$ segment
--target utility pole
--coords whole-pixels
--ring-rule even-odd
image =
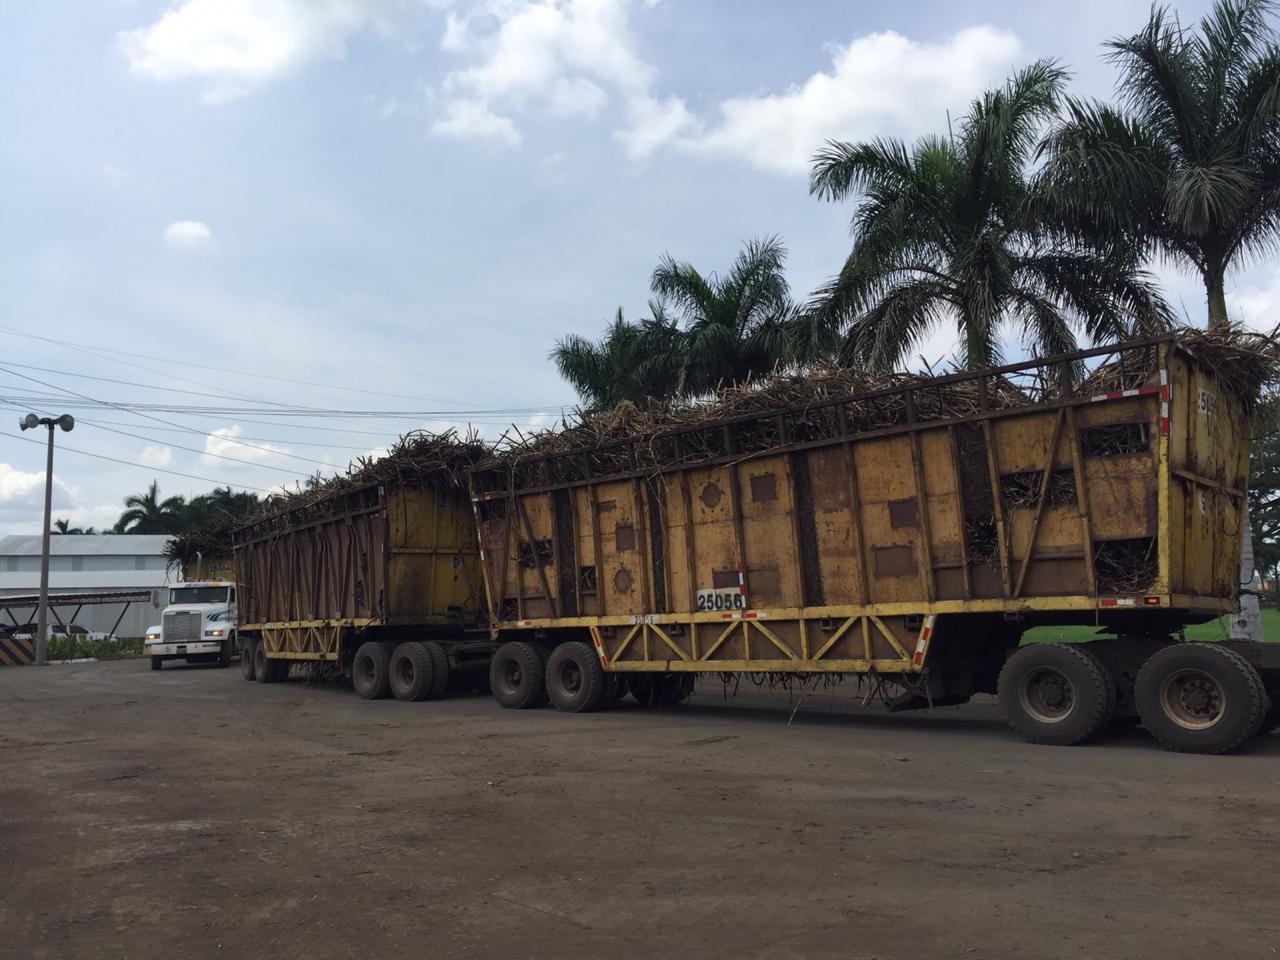
[[[40,418],[32,413],[19,420],[20,430],[25,431],[42,425],[47,427],[48,433],[43,529],[42,536],[41,570],[37,627],[37,634],[35,642],[35,665],[46,665],[48,613],[48,588],[50,553],[51,516],[54,446],[54,425],[58,426],[65,432],[70,432],[75,425],[72,415],[65,414],[57,418]]]

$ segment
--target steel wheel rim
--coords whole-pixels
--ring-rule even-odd
[[[561,665],[560,676],[561,685],[565,692],[572,696],[580,692],[583,684],[583,673],[579,665],[570,661],[567,661]]]
[[[361,678],[365,683],[372,684],[375,678],[374,673],[374,666],[372,657],[364,657],[361,662],[360,667]]]
[[[1227,705],[1226,692],[1216,679],[1203,671],[1189,668],[1171,672],[1162,683],[1160,691],[1160,702],[1165,715],[1183,729],[1195,731],[1208,729],[1220,722],[1226,711]]]
[[[1038,722],[1049,724],[1061,723],[1073,712],[1076,700],[1074,687],[1065,674],[1053,667],[1041,667],[1028,672],[1019,687],[1019,700],[1023,709]]]
[[[397,665],[397,672],[401,683],[408,687],[413,683],[415,672],[413,662],[407,657],[403,657]]]
[[[508,658],[503,665],[500,676],[500,682],[505,692],[514,693],[518,690],[523,678],[523,674],[519,663],[513,658]]]

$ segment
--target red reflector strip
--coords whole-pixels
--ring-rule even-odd
[[[735,612],[721,613],[722,620],[739,619],[757,619],[763,615],[755,611],[739,612]]]
[[[1157,386],[1145,386],[1140,388],[1117,391],[1111,391],[1107,393],[1096,395],[1090,398],[1091,402],[1105,401],[1138,396],[1155,394],[1160,393],[1168,388],[1167,387]]]
[[[931,614],[925,617],[914,652],[912,660],[914,666],[919,667],[923,664],[937,616]]]
[[[1127,607],[1136,606],[1138,601],[1134,598],[1122,598],[1111,597],[1107,598],[1100,598],[1099,602],[1101,606],[1108,607],[1113,607],[1118,606]]]

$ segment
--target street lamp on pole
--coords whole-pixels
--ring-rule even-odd
[[[53,473],[54,425],[66,433],[74,428],[74,419],[69,413],[56,418],[39,418],[33,413],[19,419],[19,427],[23,431],[45,425],[48,430],[47,461],[45,481],[44,520],[42,540],[41,571],[35,657],[36,665],[46,664],[46,656],[48,609],[48,591],[51,521],[51,506]]]

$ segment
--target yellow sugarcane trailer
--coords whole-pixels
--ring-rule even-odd
[[[1180,642],[1182,627],[1236,612],[1249,450],[1247,398],[1172,335],[981,371],[903,380],[883,389],[684,425],[607,444],[498,458],[471,471],[472,499],[496,651],[489,672],[495,696],[507,708],[551,702],[562,711],[590,710],[625,689],[645,703],[676,703],[688,695],[696,674],[857,675],[895,708],[961,703],[976,693],[997,693],[1012,727],[1030,741],[1062,745],[1088,740],[1120,718],[1137,717],[1163,744],[1178,750],[1220,753],[1277,721],[1280,645]],[[1024,631],[1034,625],[1096,625],[1094,642],[1019,644]]]
[[[404,480],[357,485],[257,517],[232,532],[239,604],[243,678],[268,683],[285,679],[292,664],[303,663],[350,676],[356,693],[367,700],[388,697],[413,701],[439,698],[452,688],[487,688],[487,663],[492,650],[470,511],[465,491],[447,483]]]

